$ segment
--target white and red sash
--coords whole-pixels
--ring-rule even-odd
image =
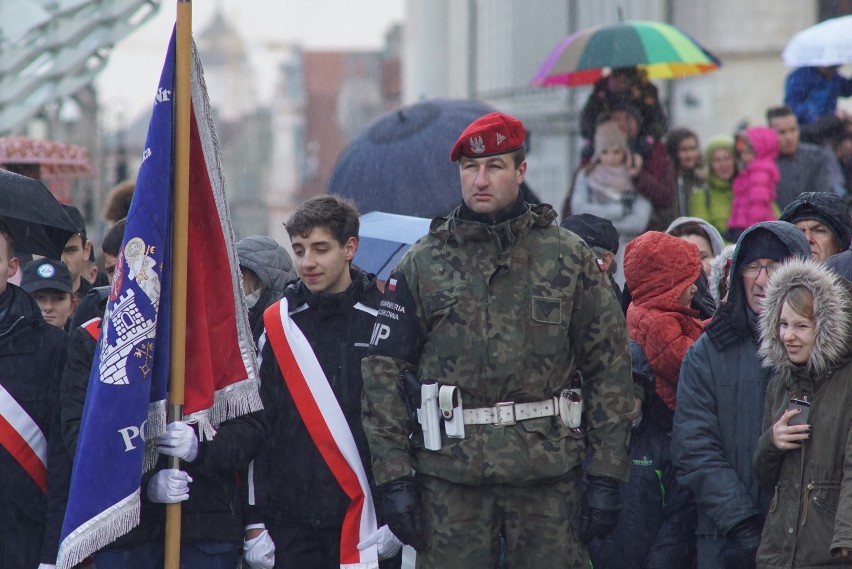
[[[343,521],[340,549],[340,566],[347,569],[378,568],[377,549],[374,545],[360,552],[356,544],[373,534],[377,528],[374,506],[366,474],[353,436],[342,410],[320,365],[305,336],[289,316],[287,299],[283,299],[268,308],[264,314],[264,322],[267,336],[287,387],[302,419],[320,453],[343,490],[351,500]]]
[[[100,334],[102,317],[95,317],[84,323],[80,326],[86,330],[93,339],[98,340]]]
[[[37,424],[4,387],[0,384],[0,443],[21,466],[45,494],[47,493],[47,441],[41,430]]]

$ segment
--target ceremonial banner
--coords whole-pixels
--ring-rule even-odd
[[[142,472],[155,466],[157,456],[150,442],[164,431],[170,363],[170,332],[172,304],[172,214],[173,206],[175,39],[173,34],[157,90],[145,148],[89,382],[57,565],[61,569],[70,567],[138,525]],[[200,63],[193,45],[191,126],[190,130],[189,255],[187,266],[186,395],[185,420],[196,423],[203,439],[215,435],[215,426],[224,420],[261,408],[257,387],[254,346],[249,326],[225,195],[216,139]]]
[[[264,323],[267,336],[289,392],[314,443],[342,489],[351,500],[343,521],[340,546],[340,568],[365,569],[378,567],[377,549],[374,545],[360,552],[356,546],[373,534],[378,527],[368,480],[354,438],[341,408],[308,340],[289,316],[287,299],[283,299],[267,309],[264,314]]]

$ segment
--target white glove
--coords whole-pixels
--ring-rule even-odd
[[[165,433],[156,439],[156,447],[158,452],[167,455],[178,457],[187,462],[191,462],[197,457],[198,451],[198,439],[193,428],[184,422],[174,422],[167,425]]]
[[[55,569],[56,565],[55,564],[41,563],[40,563],[38,567],[38,569]]]
[[[244,542],[244,559],[247,565],[252,569],[273,569],[275,562],[275,546],[270,536],[268,531],[264,529],[264,531],[256,537]]]
[[[177,503],[189,499],[189,485],[193,480],[186,472],[174,469],[165,469],[157,472],[150,480],[147,486],[147,493],[148,497],[152,502],[159,503]]]
[[[373,545],[377,545],[378,555],[378,560],[386,560],[396,555],[403,546],[402,542],[393,534],[387,525],[383,525],[369,537],[357,545],[357,550],[363,550]]]

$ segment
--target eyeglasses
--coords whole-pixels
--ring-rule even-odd
[[[762,270],[766,270],[767,276],[771,276],[779,267],[781,263],[772,263],[764,265],[753,264],[747,265],[742,268],[742,274],[747,277],[753,278],[757,278]]]

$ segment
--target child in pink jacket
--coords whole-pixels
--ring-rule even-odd
[[[778,136],[773,128],[759,126],[749,128],[739,133],[736,138],[735,148],[742,164],[739,174],[735,178],[732,185],[733,201],[728,226],[728,239],[734,243],[743,231],[755,223],[777,219],[778,211],[776,203],[776,186],[781,177],[775,162],[779,147]]]

